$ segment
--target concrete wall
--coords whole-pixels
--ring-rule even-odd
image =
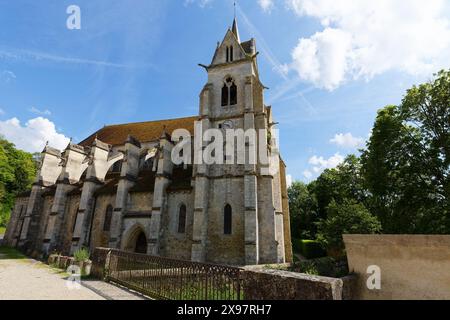
[[[344,239],[350,271],[354,271],[357,276],[357,282],[354,293],[354,299],[393,299],[397,300],[410,299],[450,299],[450,235],[344,235]],[[367,268],[372,265],[380,266],[381,272],[381,290],[369,290],[366,284],[368,277]]]

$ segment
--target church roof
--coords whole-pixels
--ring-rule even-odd
[[[127,139],[128,136],[130,135],[143,143],[159,140],[159,139],[165,127],[166,132],[170,134],[177,129],[187,129],[193,136],[194,132],[194,122],[200,118],[197,116],[190,117],[146,122],[121,124],[106,126],[96,132],[78,144],[82,146],[91,146],[96,137],[103,142],[114,146],[123,145]]]
[[[232,31],[235,35],[239,43],[241,42],[240,39],[240,37],[238,27],[237,20],[238,19],[234,18],[232,26]]]
[[[251,55],[253,55],[253,48],[255,44],[254,43],[254,39],[253,39],[240,43],[246,54]]]

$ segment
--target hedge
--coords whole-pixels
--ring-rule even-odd
[[[294,252],[297,252],[307,259],[312,259],[324,257],[327,255],[325,250],[322,247],[318,241],[312,240],[293,239],[293,246]]]

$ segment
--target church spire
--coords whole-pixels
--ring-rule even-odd
[[[234,18],[232,27],[232,31],[235,35],[239,43],[241,43],[240,38],[238,27],[236,15],[236,0],[234,3]]]

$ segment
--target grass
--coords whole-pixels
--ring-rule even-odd
[[[18,251],[12,248],[6,247],[0,247],[0,254],[6,259],[27,259],[27,257]]]

